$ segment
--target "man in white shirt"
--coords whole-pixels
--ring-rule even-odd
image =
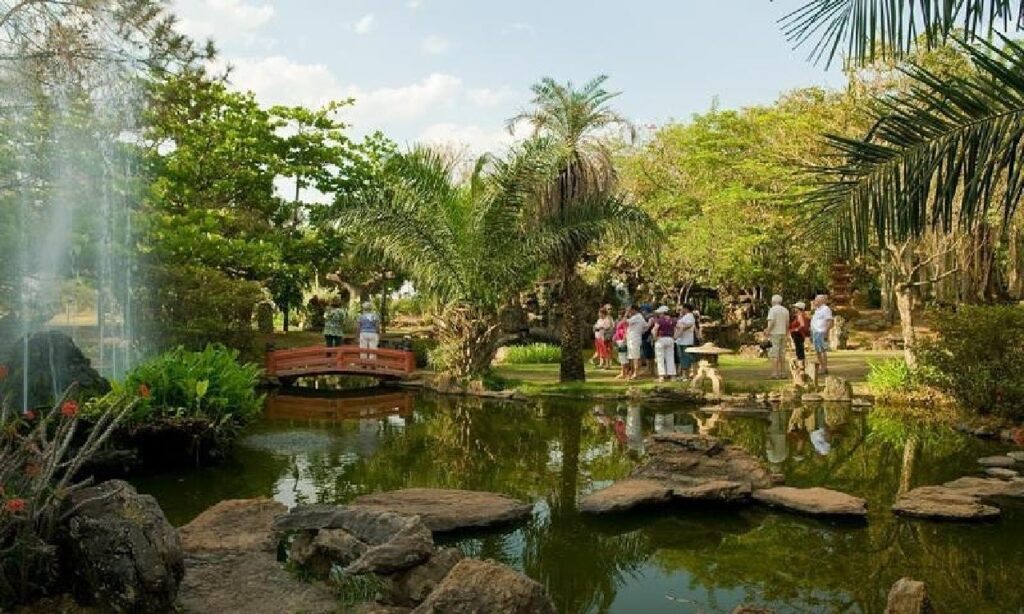
[[[694,305],[687,303],[682,306],[680,310],[681,315],[677,321],[675,329],[675,339],[677,356],[676,361],[681,377],[688,377],[694,361],[693,355],[686,352],[687,348],[695,345],[696,318],[694,314]]]
[[[833,313],[827,304],[828,296],[824,294],[818,294],[812,304],[814,311],[810,324],[812,340],[818,361],[818,374],[828,374],[829,333],[834,323]]]
[[[771,343],[769,351],[769,358],[772,368],[772,379],[785,379],[784,371],[785,343],[789,325],[789,310],[783,306],[783,296],[775,295],[771,299],[772,305],[768,312],[765,333]]]

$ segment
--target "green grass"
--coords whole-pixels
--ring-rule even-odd
[[[505,348],[504,364],[524,365],[531,364],[558,364],[561,359],[561,350],[559,346],[543,343],[535,343],[530,345],[518,346],[510,346]]]
[[[658,384],[655,378],[647,377],[632,381],[615,380],[618,370],[600,370],[587,363],[587,382],[562,384],[558,380],[558,364],[503,364],[495,367],[495,374],[503,379],[507,388],[515,388],[528,395],[553,394],[577,397],[622,394],[629,389],[647,390],[667,384]],[[728,355],[722,357],[720,362],[727,393],[761,393],[784,388],[789,385],[788,381],[770,380],[771,369],[766,359],[754,359]],[[869,371],[869,363],[900,356],[900,352],[848,351],[831,353],[830,372],[852,382],[858,393],[866,392],[865,382]]]

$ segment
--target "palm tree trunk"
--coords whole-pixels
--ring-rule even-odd
[[[901,284],[897,290],[896,301],[900,320],[904,349],[905,359],[908,365],[912,368],[916,367],[916,357],[914,351],[914,347],[916,343],[916,333],[914,327],[913,313],[914,309],[914,288],[908,284]]]
[[[570,262],[564,266],[562,278],[562,294],[563,326],[561,334],[560,382],[585,381],[585,368],[582,354],[581,333],[581,324],[578,301],[581,281],[576,271],[575,262]]]

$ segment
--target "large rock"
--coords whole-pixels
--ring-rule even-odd
[[[437,586],[445,578],[455,565],[465,558],[460,550],[453,548],[440,548],[423,564],[405,571],[394,574],[387,578],[384,591],[380,599],[384,604],[403,607],[414,607],[424,601]]]
[[[335,612],[338,607],[337,597],[323,584],[302,582],[276,560],[276,540],[272,526],[274,518],[287,510],[282,504],[266,499],[224,501],[210,508],[180,530],[186,555],[186,574],[180,588],[177,610],[184,613],[241,612],[248,614],[275,614],[283,612],[304,612],[312,614]]]
[[[434,548],[431,532],[418,517],[363,507],[351,506],[311,505],[297,507],[287,514],[277,518],[273,524],[277,531],[320,531],[324,529],[340,529],[368,546],[359,558],[349,564],[345,571],[355,575],[369,573],[385,574],[392,573],[416,566],[428,559]]]
[[[782,486],[755,491],[752,498],[763,503],[813,515],[830,515],[863,517],[867,515],[867,507],[864,499],[846,494],[841,492],[819,487],[805,489]]]
[[[924,583],[907,578],[902,578],[894,584],[889,593],[885,610],[885,614],[930,614],[933,610]]]
[[[272,552],[276,550],[277,541],[270,529],[275,517],[286,512],[287,508],[281,503],[266,498],[243,500],[224,500],[207,509],[185,526],[178,530],[184,550],[191,553],[231,550]]]
[[[824,388],[821,393],[822,400],[832,402],[847,402],[852,400],[853,396],[852,386],[850,382],[840,377],[832,375],[827,375],[824,381]]]
[[[6,355],[0,356],[0,363],[8,367],[8,376],[0,381],[0,398],[5,398],[10,407],[29,407],[50,406],[54,401],[54,391],[62,392],[71,386],[75,385],[75,395],[84,398],[101,395],[110,391],[111,385],[92,367],[91,362],[75,344],[72,338],[65,333],[52,330],[34,333],[18,340],[6,349]],[[26,390],[28,394],[28,403],[22,401]]]
[[[126,482],[115,480],[77,491],[70,498],[67,505],[66,546],[78,594],[108,609],[119,612],[163,612],[172,608],[184,571],[184,557],[178,535],[153,497],[139,494]]]
[[[465,559],[457,564],[422,604],[413,611],[417,614],[472,614],[487,613],[518,614],[554,614],[556,610],[550,598],[541,584],[496,562]]]
[[[909,491],[900,495],[892,506],[892,511],[900,515],[924,518],[961,520],[980,520],[993,518],[1000,515],[999,508],[982,503],[979,497],[969,492],[959,491],[942,486],[924,486]]]
[[[352,502],[352,506],[375,510],[420,516],[424,524],[434,532],[444,532],[469,528],[487,527],[515,522],[528,516],[532,509],[530,505],[503,495],[487,492],[445,489],[413,488],[365,495],[357,498]]]
[[[991,456],[980,458],[977,461],[980,466],[987,467],[1008,468],[1013,466],[1017,463],[1012,457],[1005,455],[997,455],[995,456]]]
[[[695,481],[724,481],[746,483],[753,488],[765,488],[772,485],[771,475],[762,462],[739,447],[727,444],[711,436],[679,433],[653,435],[645,444],[646,458],[632,473],[632,477],[671,482],[681,480],[688,486],[694,485]]]
[[[672,487],[662,482],[644,479],[626,479],[615,483],[610,486],[584,496],[579,503],[580,512],[596,514],[621,512],[640,506],[665,503],[671,499]]]

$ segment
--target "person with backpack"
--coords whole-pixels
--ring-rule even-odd
[[[806,369],[806,355],[805,344],[806,340],[810,335],[810,319],[806,312],[806,303],[801,301],[793,304],[793,316],[789,326],[789,331],[794,347],[796,357],[802,369]]]

